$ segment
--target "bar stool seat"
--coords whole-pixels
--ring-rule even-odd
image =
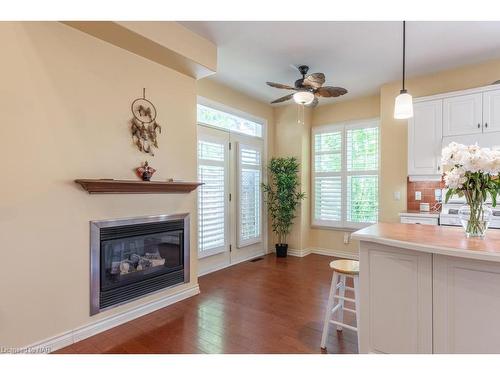
[[[355,275],[359,275],[359,261],[347,259],[339,259],[341,260],[337,260],[330,262],[330,267],[332,270],[337,272],[341,274]]]
[[[359,262],[355,260],[345,259],[331,261],[329,265],[333,273],[327,308],[325,315],[321,344],[321,348],[325,349],[330,324],[336,325],[338,331],[342,331],[342,327],[348,329],[358,332],[359,320]],[[344,312],[353,313],[356,317],[356,326],[349,325],[344,322]],[[355,303],[355,310],[345,307],[345,301]],[[346,290],[354,291],[354,298],[349,298],[344,295]],[[353,288],[347,286],[346,283],[347,278],[352,278],[354,286]],[[359,338],[358,340],[358,350],[359,348]]]

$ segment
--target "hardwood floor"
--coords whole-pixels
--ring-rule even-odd
[[[57,351],[56,353],[251,353],[321,353],[320,344],[323,320],[332,274],[328,265],[333,258],[312,254],[302,258],[277,258],[271,254],[256,262],[246,262],[199,278],[201,294],[154,312]],[[347,330],[339,333],[331,326],[327,349],[331,353],[357,353],[357,340],[355,332]]]

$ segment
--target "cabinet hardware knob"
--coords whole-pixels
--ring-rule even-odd
[[[485,124],[486,129],[488,126],[487,121]]]
[[[480,128],[480,123],[478,123],[477,127]]]

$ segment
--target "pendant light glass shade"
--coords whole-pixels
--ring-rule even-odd
[[[308,91],[299,91],[294,94],[293,97],[294,101],[298,104],[305,105],[311,104],[314,99],[314,94]]]
[[[406,90],[401,90],[399,95],[395,98],[394,119],[408,119],[413,117],[413,108],[412,95],[408,94]]]
[[[405,60],[406,38],[406,28],[405,21],[403,21],[403,57],[402,84],[402,88],[399,95],[395,98],[394,117],[396,119],[408,119],[413,117],[413,106],[412,97],[405,88]]]

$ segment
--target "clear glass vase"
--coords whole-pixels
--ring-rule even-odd
[[[462,225],[468,238],[473,237],[478,237],[483,238],[487,230],[492,216],[492,212],[491,208],[481,202],[479,203],[472,202],[468,205],[462,206],[459,210],[458,214]]]

